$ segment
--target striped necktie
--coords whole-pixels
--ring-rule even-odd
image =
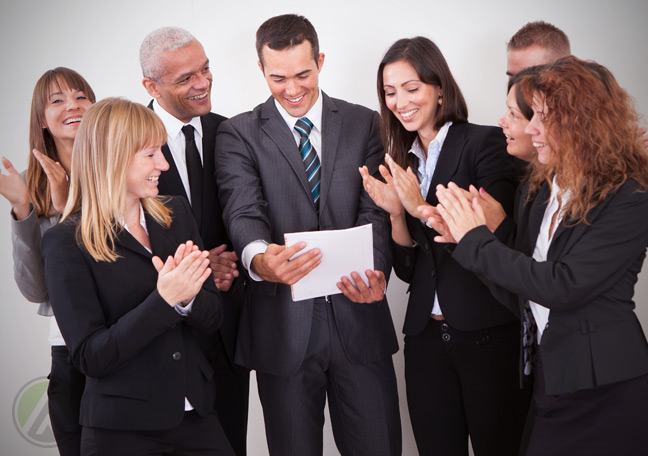
[[[309,135],[313,126],[312,122],[308,118],[304,117],[297,120],[294,128],[299,133],[300,139],[299,148],[304,165],[306,173],[310,186],[312,198],[315,205],[316,210],[319,210],[320,182],[321,171],[319,158],[315,149],[310,142]]]

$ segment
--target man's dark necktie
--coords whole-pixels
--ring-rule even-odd
[[[182,129],[186,141],[185,148],[185,152],[191,199],[192,212],[199,228],[201,227],[202,212],[203,204],[203,169],[201,159],[194,138],[194,127],[191,125],[185,125]]]
[[[306,175],[310,185],[311,193],[316,210],[319,210],[320,182],[321,169],[320,168],[320,161],[316,151],[310,142],[309,135],[313,126],[312,122],[305,117],[298,120],[293,128],[299,133],[300,139],[299,149],[305,167]]]

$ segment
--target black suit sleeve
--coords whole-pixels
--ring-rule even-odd
[[[626,182],[617,193],[606,200],[589,225],[580,224],[566,230],[562,238],[556,234],[550,248],[548,261],[539,262],[502,244],[485,226],[478,227],[467,233],[455,249],[454,258],[466,268],[479,273],[487,280],[505,288],[525,299],[537,302],[553,311],[565,311],[587,304],[589,300],[607,291],[625,275],[643,261],[648,243],[648,226],[645,222],[645,215],[648,211],[648,193],[637,192],[635,183]],[[553,248],[561,249],[559,258],[551,261]]]
[[[358,208],[358,212],[356,226],[361,226],[371,222],[373,229],[374,255],[374,268],[384,272],[386,280],[388,279],[392,266],[392,258],[390,246],[390,240],[391,236],[390,232],[389,215],[377,206],[364,190],[360,192],[360,202]],[[368,135],[368,140],[364,154],[364,162],[368,169],[369,173],[376,177],[379,175],[378,167],[383,162],[384,156],[384,151],[381,140],[379,128],[379,117],[377,113],[373,113],[371,121],[371,128]]]

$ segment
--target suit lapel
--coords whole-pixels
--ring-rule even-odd
[[[285,122],[276,108],[273,97],[270,97],[262,107],[261,117],[264,120],[261,125],[263,132],[267,135],[287,161],[300,182],[304,192],[308,195],[314,210],[314,204],[312,201],[310,186],[307,179],[303,163],[296,143],[294,137]]]
[[[322,123],[321,180],[320,213],[327,202],[327,198],[330,188],[330,184],[335,166],[342,124],[342,120],[337,108],[333,100],[322,92],[323,100],[322,119]]]
[[[124,227],[123,229],[119,234],[116,241],[116,244],[139,255],[151,258],[152,256],[140,242],[135,239]]]
[[[212,218],[212,212],[214,209],[214,204],[210,204],[213,200],[218,201],[214,172],[215,172],[214,158],[215,140],[216,135],[215,126],[210,120],[208,116],[201,116],[202,132],[202,140],[203,146],[202,150],[203,160],[203,198],[202,227],[200,227],[200,233],[205,233],[208,225]]]
[[[426,201],[433,206],[438,204],[435,189],[438,184],[447,185],[458,168],[465,145],[467,140],[465,136],[465,123],[454,123],[449,129],[441,150],[433,176],[431,180]]]
[[[532,255],[535,247],[548,202],[550,194],[549,184],[545,183],[540,189],[533,202],[530,209],[527,229],[529,234],[524,238],[528,239],[528,245],[523,246],[523,254]]]
[[[174,160],[167,144],[162,145],[162,151],[165,158],[169,165],[169,169],[161,173],[159,189],[161,194],[181,195],[188,199],[188,198]],[[153,111],[153,101],[151,101],[148,106]]]
[[[186,192],[170,150],[167,144],[162,145],[162,151],[165,158],[169,164],[169,169],[161,173],[160,180],[161,184],[160,193],[165,194],[179,195],[184,196],[188,200]]]

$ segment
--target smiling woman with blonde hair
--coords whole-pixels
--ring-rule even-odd
[[[111,98],[99,102],[87,111],[74,146],[70,194],[61,223],[47,232],[42,241],[46,277],[53,308],[74,362],[87,377],[81,405],[82,454],[188,454],[233,454],[213,409],[214,394],[213,373],[198,344],[194,331],[210,332],[217,330],[222,318],[222,301],[210,277],[208,253],[198,247],[201,243],[189,205],[182,199],[158,197],[158,177],[169,167],[160,149],[167,137],[162,123],[151,109],[123,99]]]

